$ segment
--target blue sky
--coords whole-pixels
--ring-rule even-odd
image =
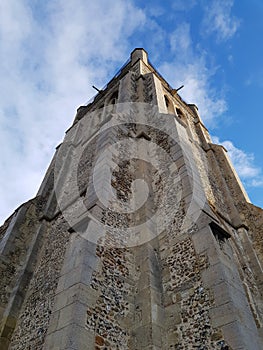
[[[11,214],[15,208],[35,195],[54,152],[56,145],[63,139],[64,131],[71,125],[77,107],[82,105],[94,95],[92,85],[103,87],[126,60],[134,47],[143,47],[148,51],[151,62],[173,87],[186,86],[179,92],[186,102],[197,104],[202,118],[216,141],[226,147],[253,203],[263,208],[263,169],[262,138],[263,120],[261,109],[261,102],[263,95],[263,67],[262,63],[263,45],[263,2],[259,0],[172,0],[147,2],[140,0],[99,0],[92,2],[88,0],[2,0],[0,6],[0,53],[1,57],[0,132],[0,223]]]

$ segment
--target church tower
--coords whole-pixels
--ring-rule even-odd
[[[186,103],[152,66],[144,49],[138,48],[133,51],[129,60],[89,104],[78,108],[73,124],[67,131],[63,142],[58,146],[36,197],[21,205],[6,221],[0,229],[1,272],[0,285],[0,349],[7,350],[158,350],[263,350],[263,273],[263,211],[251,203],[229,159],[225,148],[213,143],[195,105]]]

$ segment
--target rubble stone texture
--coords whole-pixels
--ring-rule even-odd
[[[73,124],[67,131],[63,143],[59,145],[36,197],[18,208],[6,221],[0,230],[0,317],[0,348],[16,350],[83,350],[87,349],[174,350],[263,350],[263,243],[263,211],[250,202],[224,148],[212,143],[209,134],[200,117],[196,106],[185,103],[148,61],[147,53],[142,49],[134,49],[129,60],[89,105],[79,107]]]

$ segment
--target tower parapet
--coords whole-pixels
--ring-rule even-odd
[[[18,350],[26,348],[51,350],[88,349],[178,349],[262,350],[263,303],[262,298],[263,283],[262,270],[263,257],[262,244],[263,221],[261,209],[252,205],[222,146],[213,144],[208,131],[202,121],[195,105],[185,103],[178,94],[152,66],[144,49],[138,48],[132,52],[129,60],[106,86],[100,90],[90,103],[79,108],[72,126],[67,130],[64,141],[59,145],[36,197],[17,209],[0,231],[1,268],[0,291],[0,348]]]

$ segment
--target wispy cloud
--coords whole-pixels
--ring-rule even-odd
[[[214,136],[212,138],[215,143],[223,145],[227,149],[229,156],[232,161],[235,168],[240,177],[244,182],[246,186],[255,187],[263,187],[263,177],[262,170],[255,164],[254,155],[249,153],[244,152],[243,150],[238,148],[229,140],[225,141],[220,141],[218,137]]]
[[[223,96],[220,98],[220,92],[215,90],[211,83],[213,77],[218,67],[208,67],[205,51],[196,50],[191,39],[191,28],[189,23],[183,22],[170,34],[170,46],[173,53],[174,60],[168,63],[165,63],[160,66],[160,70],[171,84],[176,87],[184,84],[184,89],[180,90],[180,95],[189,103],[194,103],[198,106],[201,115],[203,119],[210,127],[216,124],[216,120],[227,110],[227,104]]]
[[[170,46],[173,53],[179,52],[181,56],[185,57],[185,56],[189,57],[189,53],[192,57],[192,42],[190,32],[190,24],[186,22],[182,22],[178,28],[171,34],[170,39]]]
[[[0,128],[1,155],[0,164],[0,219],[8,216],[15,207],[35,194],[57,144],[63,138],[63,132],[71,123],[77,107],[94,95],[93,84],[99,87],[103,86],[111,77],[113,72],[126,60],[132,47],[143,45],[152,52],[150,58],[156,63],[166,50],[173,58],[159,66],[160,71],[174,87],[186,85],[179,93],[188,103],[196,103],[205,122],[211,127],[227,108],[226,101],[212,83],[218,67],[209,64],[205,50],[195,47],[192,40],[190,23],[181,21],[182,12],[201,4],[195,0],[191,0],[186,7],[183,1],[170,2],[168,7],[157,1],[156,6],[139,8],[134,5],[135,0],[99,0],[92,2],[85,0],[48,0],[44,2],[21,0],[2,0],[0,6],[1,19],[0,24],[1,61]],[[204,24],[205,30],[216,34],[222,40],[232,37],[238,26],[238,20],[231,15],[233,1],[227,0],[218,1],[212,0],[204,14],[207,18]],[[174,31],[167,30],[163,21],[167,11],[171,13],[169,25],[174,25]],[[136,32],[136,40],[132,37]],[[170,11],[174,5],[174,11]]]
[[[137,28],[145,24],[145,16],[143,11],[133,5],[132,1],[121,0],[88,2],[84,0],[53,0],[41,4],[41,10],[34,2],[9,0],[3,0],[0,6],[1,18],[0,31],[1,53],[0,137],[1,147],[0,174],[0,218],[3,219],[9,215],[14,208],[35,194],[52,155],[55,146],[63,138],[63,130],[67,129],[73,119],[77,107],[89,99],[94,93],[92,85],[103,86],[117,66],[127,59],[130,49],[128,39]]]
[[[247,87],[262,88],[263,86],[263,71],[262,67],[258,67],[252,74],[251,71],[249,75],[247,78],[244,82],[244,85]]]
[[[184,0],[175,0],[177,1],[173,1],[172,6],[174,10],[179,11],[188,11],[192,9],[197,3],[197,0],[188,0],[187,2]]]
[[[256,179],[252,179],[251,184],[252,187],[259,187],[263,188],[263,176],[260,177],[262,178]]]
[[[204,7],[204,13],[203,28],[204,32],[208,35],[212,34],[216,34],[216,36],[219,41],[223,41],[228,39],[232,37],[236,32],[240,24],[240,20],[233,16],[231,12],[232,8],[234,4],[234,0],[210,0]]]

